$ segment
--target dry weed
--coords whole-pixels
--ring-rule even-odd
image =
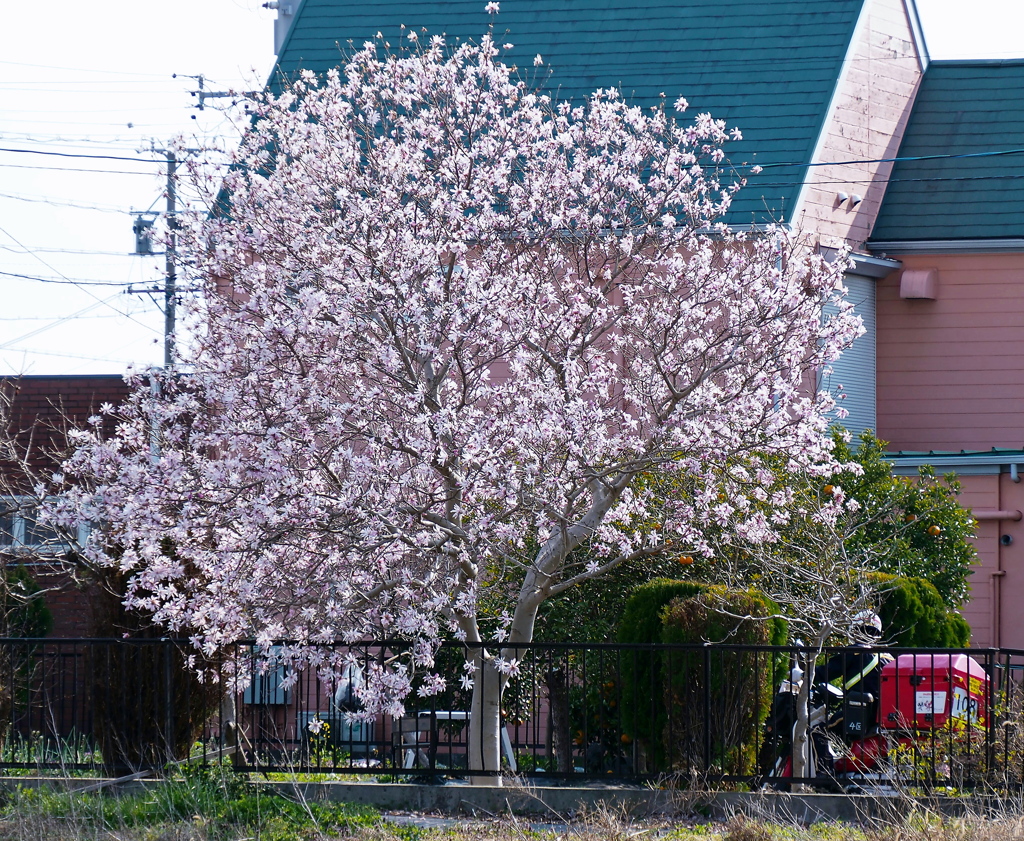
[[[722,841],[772,841],[773,836],[771,831],[767,825],[761,821],[748,818],[742,815],[737,815],[729,820],[722,833]]]

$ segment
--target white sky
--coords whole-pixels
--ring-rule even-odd
[[[202,114],[191,108],[196,81],[184,76],[204,74],[208,90],[246,90],[261,87],[273,63],[273,12],[261,8],[261,0],[179,0],[171,4],[70,0],[15,0],[5,5],[0,45],[0,374],[60,374],[121,373],[128,364],[161,364],[163,317],[154,296],[124,292],[129,282],[137,289],[163,284],[163,257],[133,257],[132,211],[163,208],[163,164],[62,157],[36,152],[150,158],[151,143],[162,148],[173,135],[231,139],[231,124],[214,99]],[[932,58],[1024,58],[1024,0],[916,0]],[[82,280],[113,285],[75,285]],[[12,276],[52,279],[55,283]]]

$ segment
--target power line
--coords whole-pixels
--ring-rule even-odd
[[[94,286],[99,287],[126,287],[132,285],[127,282],[102,281],[90,279],[69,278],[63,275],[59,277],[45,277],[4,271],[0,271],[0,275],[39,282],[63,285],[72,285],[80,287]],[[32,254],[35,256],[33,252],[26,252]]]
[[[125,364],[123,359],[114,359],[98,357],[93,357],[76,354],[62,353],[51,351],[44,351],[32,349],[6,349],[12,352],[46,356],[90,361],[97,362],[104,362],[121,365]]]
[[[122,313],[108,301],[113,299],[103,300],[93,293],[89,288],[75,284],[80,286],[81,290],[101,303],[108,306],[115,311],[132,321],[148,329],[153,330],[149,326],[144,324],[126,313]],[[74,284],[74,281],[68,278],[34,252],[30,252],[31,256],[42,264],[47,268],[55,272],[69,282]],[[0,226],[0,231],[19,246],[27,251],[24,244],[22,243],[7,230]]]
[[[122,251],[84,250],[38,247],[33,247],[27,250],[16,249],[9,246],[0,245],[0,250],[18,254],[45,253],[52,253],[82,255],[95,256],[110,256],[119,257],[128,256],[133,257],[137,256],[134,252]]]
[[[0,350],[5,350],[10,348],[10,346],[22,341],[32,338],[61,324],[85,314],[102,305],[110,305],[110,301],[117,297],[116,295],[108,299],[97,299],[97,302],[90,305],[70,315],[59,318],[48,324],[38,328],[0,345]]]
[[[110,206],[89,205],[67,201],[53,199],[46,197],[32,197],[0,193],[0,198],[5,199],[45,204],[49,206],[112,213],[130,213],[131,211]]]
[[[0,322],[53,321],[53,315],[45,316],[16,316],[6,317],[0,316]],[[119,313],[114,314],[78,315],[72,316],[77,320],[112,320],[124,317]]]
[[[0,64],[15,66],[20,66],[44,69],[53,69],[79,73],[81,72],[102,74],[109,75],[119,75],[135,77],[144,76],[148,76],[152,78],[167,78],[165,74],[139,73],[128,71],[105,70],[90,68],[80,68],[61,66],[0,60]]]
[[[123,156],[60,152],[52,151],[25,149],[19,149],[0,147],[0,152],[18,153],[60,157],[67,158],[76,158],[106,160],[114,160],[129,161],[135,163],[163,163],[163,161],[156,159],[145,159]]]
[[[24,165],[0,163],[0,167],[10,168],[63,172],[75,172],[107,175],[112,174],[153,177],[153,173],[141,171],[124,171],[97,169],[64,167],[57,167]]]
[[[758,164],[754,163],[748,163],[733,165],[737,169],[749,169],[759,165],[763,171],[770,168],[791,167],[812,167],[854,165],[877,163],[906,162],[936,160],[945,160],[992,157],[1024,154],[1024,149],[1006,149],[969,153],[950,153],[916,156],[902,156],[883,158],[836,161],[806,162],[783,162]]]

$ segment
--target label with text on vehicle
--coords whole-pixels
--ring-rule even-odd
[[[959,687],[954,687],[953,691],[951,717],[974,723],[979,720],[979,703],[977,699],[971,697],[966,689]]]
[[[917,691],[915,698],[915,714],[940,714],[945,712],[947,692],[943,691]]]

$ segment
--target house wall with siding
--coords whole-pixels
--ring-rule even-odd
[[[913,99],[923,73],[903,0],[872,0],[863,13],[854,44],[842,74],[825,131],[814,158],[816,162],[861,160],[868,161],[895,157],[906,127]],[[848,243],[856,250],[863,246],[877,215],[892,163],[866,163],[812,167],[793,223],[800,230],[814,233],[829,248]],[[857,206],[836,200],[839,191],[864,197]]]
[[[899,271],[881,280],[877,288],[877,400],[878,436],[890,442],[890,450],[986,450],[993,447],[1017,449],[1024,446],[1024,296],[1020,293],[1024,273],[1024,254],[956,254],[925,256],[896,256],[906,269],[937,268],[938,274],[937,299],[901,300]]]
[[[879,437],[890,442],[889,450],[986,451],[995,448],[1024,449],[1024,297],[1019,292],[1024,273],[1024,254],[983,254],[895,255],[904,267],[878,282],[877,293],[877,412]],[[1024,603],[1024,522],[981,520],[975,540],[980,561],[971,579],[971,598],[962,610],[972,629],[974,646],[998,645],[1024,647],[1024,613],[1017,607]],[[974,510],[1024,510],[1024,482],[1014,483],[1008,473],[997,475],[960,477],[965,489],[960,501]],[[936,299],[901,299],[899,288],[904,270],[937,269]],[[1014,538],[1008,547],[999,543],[1002,534]]]
[[[1009,519],[998,520],[982,519],[978,524],[974,542],[978,550],[978,562],[969,580],[971,589],[970,598],[960,611],[972,627],[972,647],[1000,646],[1024,648],[1024,614],[1019,607],[1024,601],[1024,523]],[[1024,482],[1014,484],[1009,473],[994,475],[960,477],[963,489],[960,502],[978,513],[985,511],[1024,511]],[[1005,535],[1013,539],[1011,545],[1003,545],[999,539]]]

